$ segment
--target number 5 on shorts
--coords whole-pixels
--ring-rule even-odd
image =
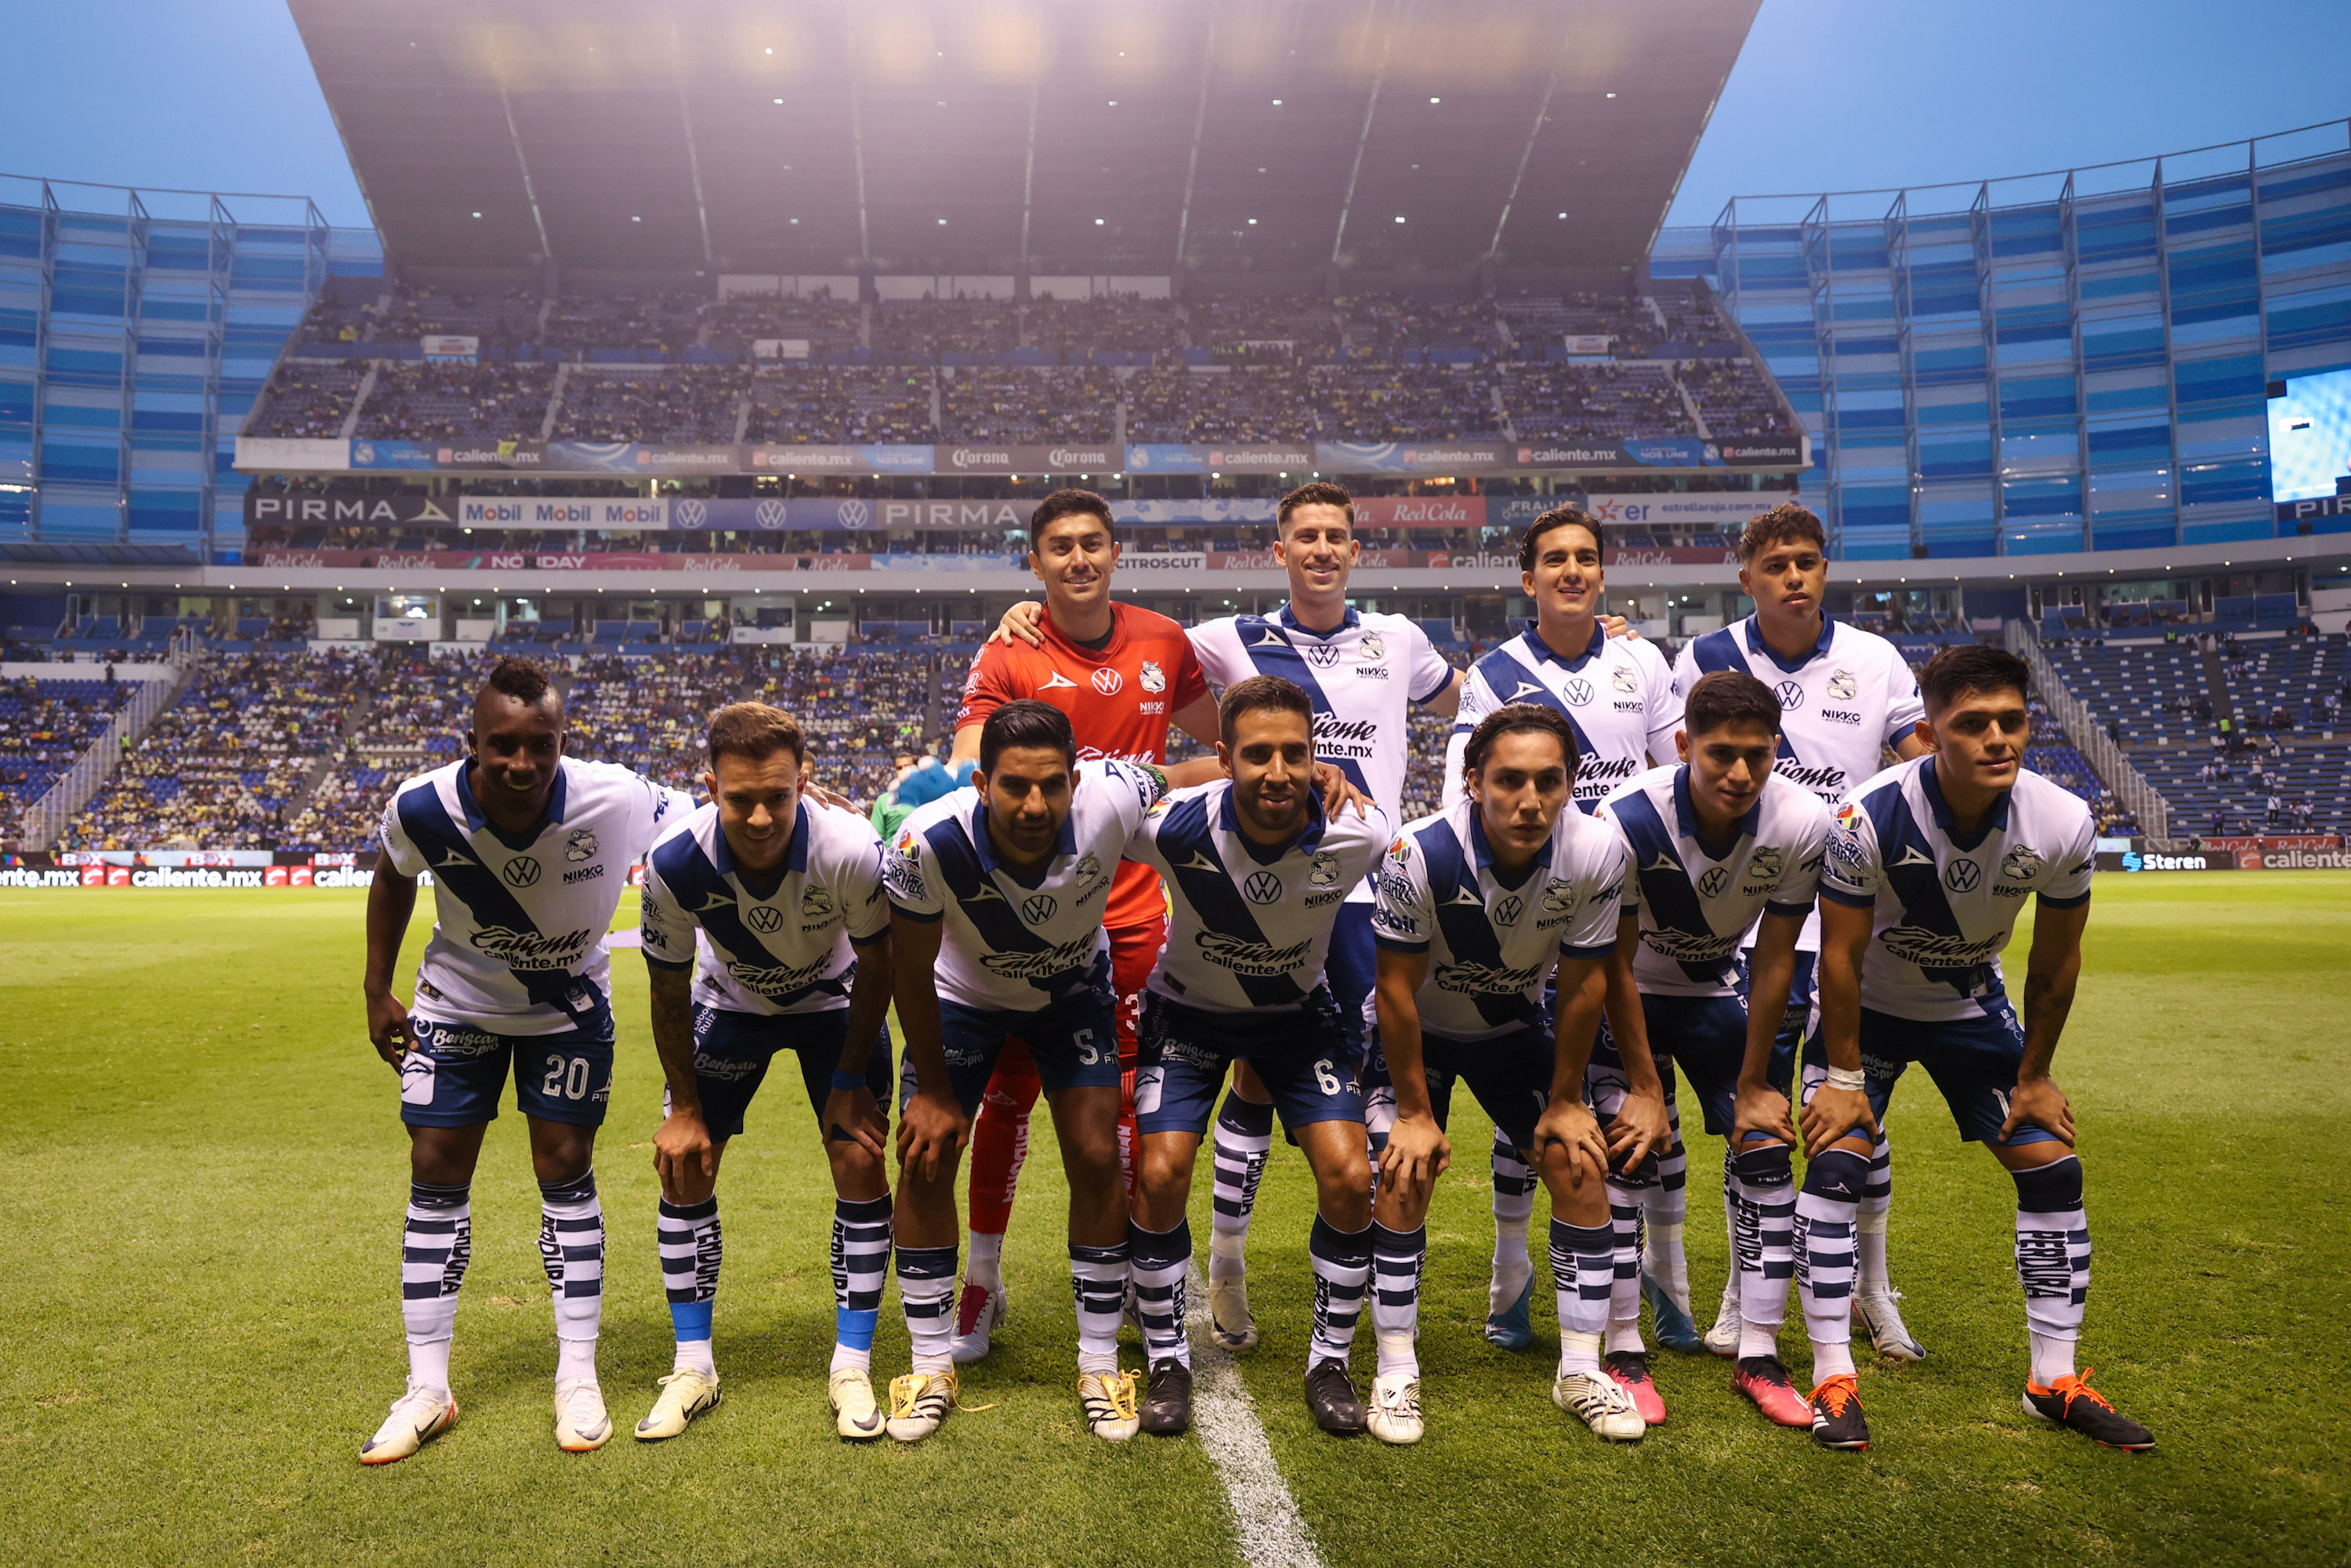
[[[1083,1066],[1093,1066],[1099,1064],[1103,1059],[1100,1047],[1094,1042],[1092,1028],[1089,1027],[1075,1031],[1072,1037],[1073,1042],[1079,1048],[1079,1063]]]

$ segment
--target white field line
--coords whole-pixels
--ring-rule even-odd
[[[1192,1425],[1220,1478],[1234,1521],[1240,1554],[1249,1568],[1325,1568],[1311,1534],[1280,1474],[1250,1398],[1230,1355],[1216,1345],[1210,1330],[1206,1281],[1196,1265],[1187,1275],[1187,1325],[1196,1372]]]

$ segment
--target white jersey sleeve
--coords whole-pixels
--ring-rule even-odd
[[[1925,718],[1923,703],[1914,671],[1896,650],[1896,655],[1886,662],[1886,730],[1883,737],[1886,747],[1893,747],[1903,738],[1914,733],[1916,725]]]
[[[1633,648],[1641,667],[1647,704],[1647,747],[1649,760],[1662,766],[1673,766],[1678,759],[1675,738],[1684,720],[1685,700],[1670,669],[1653,645],[1643,640]]]
[[[940,921],[945,913],[944,883],[935,854],[926,838],[914,828],[910,823],[902,825],[894,840],[882,850],[883,883],[891,913],[925,924]]]
[[[1450,685],[1457,672],[1417,624],[1407,621],[1408,661],[1408,695],[1415,703],[1425,704],[1442,695]]]
[[[1236,618],[1228,616],[1204,622],[1189,629],[1187,635],[1206,679],[1213,687],[1228,687],[1255,672],[1241,645]]]
[[[1501,706],[1482,670],[1474,666],[1466,673],[1454,724],[1447,740],[1439,809],[1448,810],[1461,801],[1467,791],[1462,768],[1468,737],[1480,719]]]
[[[1428,951],[1435,923],[1426,866],[1411,833],[1403,833],[1392,843],[1378,863],[1373,927],[1376,945],[1394,950],[1417,953]]]
[[[877,838],[851,855],[851,862],[841,870],[841,896],[847,912],[845,926],[852,944],[872,943],[887,931],[890,911],[883,873],[887,848]],[[854,811],[842,813],[855,818]]]
[[[1884,873],[1875,824],[1867,810],[1855,800],[1849,800],[1838,808],[1827,841],[1819,890],[1821,896],[1858,907],[1872,905],[1884,886]]]
[[[1783,860],[1783,870],[1766,902],[1765,914],[1811,914],[1819,895],[1829,837],[1835,828],[1834,820],[1827,808],[1813,800],[1813,809],[1802,815],[1803,826],[1792,851]]]
[[[1630,874],[1634,859],[1629,845],[1614,821],[1605,822],[1609,841],[1594,859],[1589,877],[1579,879],[1583,895],[1561,935],[1561,953],[1563,957],[1580,959],[1604,957],[1615,948],[1619,921],[1626,907],[1625,899],[1635,880]]]
[[[381,821],[379,834],[384,855],[398,874],[413,880],[426,869],[425,857],[405,831],[401,821],[398,805],[399,795],[412,785],[404,784],[387,801]]]
[[[2080,826],[2055,859],[2056,870],[2049,884],[2038,891],[2037,903],[2058,908],[2073,908],[2089,900],[2095,859],[2095,821],[2085,812]]]

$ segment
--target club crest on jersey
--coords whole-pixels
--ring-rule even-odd
[[[1554,878],[1548,881],[1541,894],[1541,905],[1542,912],[1547,915],[1563,914],[1572,906],[1573,900],[1573,890],[1572,883],[1562,879]]]
[[[1123,688],[1123,678],[1116,669],[1106,666],[1095,668],[1090,679],[1092,686],[1099,695],[1106,696],[1117,695]]]
[[[834,901],[829,889],[822,883],[810,883],[805,888],[800,901],[799,911],[804,919],[816,919],[830,915],[834,912]]]
[[[1853,672],[1848,669],[1840,668],[1832,673],[1826,684],[1826,694],[1831,701],[1848,702],[1854,700],[1857,693],[1857,681]]]
[[[1783,868],[1782,852],[1775,846],[1765,845],[1757,847],[1750,858],[1747,874],[1757,881],[1772,881],[1778,878]]]
[[[1384,634],[1376,631],[1365,630],[1360,635],[1359,642],[1360,658],[1366,662],[1383,660],[1386,654]]]
[[[1562,689],[1562,696],[1571,706],[1581,706],[1587,705],[1593,695],[1593,687],[1589,681],[1579,677],[1569,680]]]
[[[599,852],[599,842],[592,830],[581,829],[571,832],[567,841],[566,850],[567,860],[572,862],[580,862],[594,859]]]
[[[783,917],[779,911],[765,904],[753,906],[745,915],[745,922],[754,932],[763,936],[775,934],[783,925]]]
[[[1080,859],[1074,869],[1077,879],[1082,883],[1090,883],[1100,875],[1102,869],[1100,860],[1094,852],[1089,852]]]
[[[1311,859],[1308,874],[1309,884],[1317,887],[1330,887],[1338,881],[1337,859],[1335,852],[1317,852]]]
[[[1251,903],[1262,905],[1273,904],[1282,898],[1283,885],[1280,877],[1271,872],[1259,871],[1244,879],[1243,893]]]
[[[1049,894],[1038,894],[1025,900],[1019,908],[1024,921],[1032,925],[1044,924],[1051,919],[1058,907],[1057,902]]]
[[[1962,893],[1972,891],[1980,882],[1980,869],[1974,861],[1967,859],[1956,859],[1946,867],[1943,873],[1943,882],[1951,891]]]
[[[536,884],[541,877],[541,867],[535,858],[526,855],[518,855],[508,861],[501,870],[502,879],[510,886],[519,889],[528,888]]]
[[[1999,874],[2003,879],[2013,882],[2029,881],[2045,862],[2038,851],[2028,845],[2017,845],[2010,848],[2001,863]]]
[[[1143,690],[1148,693],[1164,693],[1166,688],[1166,679],[1163,667],[1155,661],[1143,661],[1138,676]]]
[[[1637,674],[1629,665],[1618,665],[1613,669],[1611,677],[1613,688],[1618,693],[1625,695],[1636,695],[1640,689]]]
[[[1301,653],[1308,663],[1317,669],[1327,670],[1335,667],[1340,661],[1341,650],[1334,644],[1327,643],[1313,643],[1306,645]]]
[[[1698,881],[1698,887],[1702,895],[1710,898],[1718,896],[1723,890],[1729,879],[1729,873],[1725,866],[1716,865],[1704,873]]]

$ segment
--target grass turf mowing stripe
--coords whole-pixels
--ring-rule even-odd
[[[1315,1542],[1283,1479],[1231,1355],[1217,1345],[1210,1329],[1207,1283],[1195,1266],[1189,1272],[1186,1325],[1196,1371],[1193,1413],[1195,1432],[1216,1468],[1233,1516],[1240,1553],[1250,1568],[1324,1568]]]

